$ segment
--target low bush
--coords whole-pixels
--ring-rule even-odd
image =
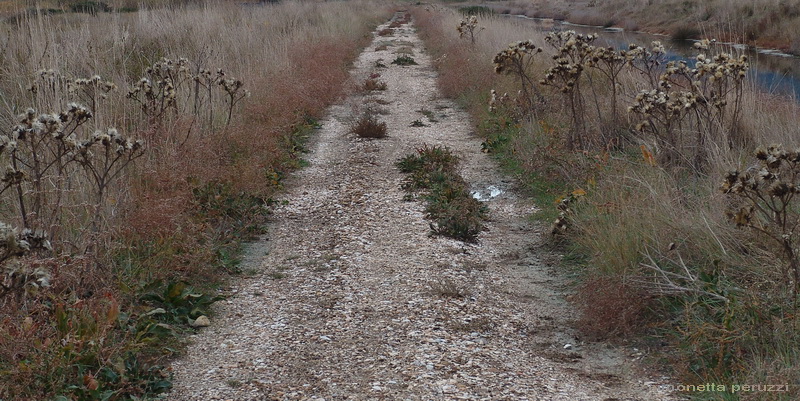
[[[388,88],[386,82],[371,78],[364,81],[362,88],[366,91],[384,91]]]
[[[458,9],[461,13],[467,16],[472,16],[491,15],[495,13],[493,9],[485,6],[465,6]]]
[[[360,115],[355,121],[351,123],[350,132],[360,138],[371,139],[380,139],[386,137],[388,131],[386,123],[378,120],[375,114],[372,110],[367,110]]]
[[[105,2],[93,1],[80,1],[73,3],[69,4],[69,9],[73,12],[95,14],[99,12],[109,12],[113,9]]]
[[[467,184],[457,172],[458,158],[446,147],[425,145],[417,150],[416,154],[408,155],[397,162],[399,170],[409,175],[402,186],[412,194],[422,192],[426,203],[425,214],[432,222],[430,226],[433,234],[446,236],[467,242],[476,242],[478,235],[484,228],[483,221],[486,211],[485,206],[479,201],[472,197]]]

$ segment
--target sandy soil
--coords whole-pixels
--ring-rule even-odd
[[[480,141],[471,132],[468,116],[438,92],[430,58],[411,26],[403,26],[387,37],[378,37],[356,61],[352,74],[355,83],[375,72],[389,85],[386,91],[355,95],[331,109],[311,145],[310,166],[294,174],[283,197],[288,203],[277,208],[266,238],[251,245],[243,269],[249,274],[230,288],[231,297],[219,305],[211,326],[194,335],[186,356],[173,364],[176,382],[169,400],[654,400],[671,399],[657,386],[662,380],[643,376],[629,350],[580,342],[569,327],[574,314],[563,299],[564,279],[541,259],[542,234],[526,218],[536,206],[515,194],[515,183],[501,175],[490,159],[480,151]],[[393,163],[423,144],[446,145],[463,158],[462,175],[487,201],[490,218],[478,244],[472,245],[430,235],[422,203],[403,201],[402,176]],[[362,140],[348,134],[348,123],[368,103],[384,109],[380,119],[388,124],[389,137],[381,140]],[[419,65],[403,67],[391,64],[399,51],[410,51]],[[423,121],[426,127],[410,127],[413,120]],[[503,192],[489,197],[490,186]],[[433,122],[419,110],[432,111]],[[387,68],[375,67],[380,58]],[[383,43],[386,50],[374,50]]]

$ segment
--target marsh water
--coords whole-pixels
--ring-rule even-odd
[[[744,45],[725,43],[719,43],[715,46],[724,47],[724,51],[736,54],[747,54],[750,61],[749,78],[760,90],[768,93],[790,97],[800,102],[800,57],[772,50],[762,49],[754,49]],[[566,22],[547,19],[533,18],[520,15],[509,15],[509,17],[518,19],[534,25],[546,33],[552,30],[572,30],[584,34],[598,34],[599,38],[595,43],[601,46],[609,46],[619,49],[626,48],[632,43],[649,47],[652,41],[661,41],[667,49],[667,59],[672,60],[686,60],[689,65],[694,65],[693,57],[697,54],[692,41],[672,41],[667,36],[638,32],[625,31],[620,29],[571,24]]]

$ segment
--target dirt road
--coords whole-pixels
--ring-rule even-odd
[[[637,374],[628,350],[579,343],[567,323],[575,316],[562,296],[563,279],[538,257],[542,234],[526,219],[536,206],[515,194],[515,183],[502,176],[487,156],[480,152],[480,140],[473,136],[468,116],[436,90],[437,75],[412,25],[404,25],[385,37],[378,36],[354,64],[353,80],[360,83],[375,72],[388,84],[387,90],[355,95],[331,109],[311,145],[310,165],[292,176],[283,197],[289,203],[277,208],[266,239],[251,246],[243,269],[248,274],[230,290],[235,295],[220,304],[211,325],[195,336],[186,356],[173,364],[176,381],[171,400],[666,400],[654,380]],[[423,144],[445,145],[462,157],[461,174],[487,202],[490,219],[476,246],[430,235],[422,203],[404,201],[403,177],[393,163]],[[348,134],[348,123],[365,103],[381,109],[380,119],[388,124],[388,139],[362,140]],[[419,65],[401,66],[390,64],[400,53],[412,56]],[[410,127],[416,119],[426,126]]]

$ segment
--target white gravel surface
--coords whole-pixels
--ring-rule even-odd
[[[563,299],[563,277],[540,261],[541,233],[525,219],[536,206],[515,195],[515,183],[501,175],[481,149],[467,114],[442,97],[436,87],[437,75],[414,29],[412,25],[394,29],[394,36],[379,37],[360,55],[351,72],[356,83],[375,72],[388,84],[388,91],[354,95],[331,109],[311,145],[310,166],[293,175],[282,198],[289,202],[277,208],[265,239],[251,246],[243,270],[252,273],[233,284],[231,297],[219,304],[209,326],[195,335],[185,357],[173,363],[176,383],[169,400],[659,400],[671,398],[657,388],[659,380],[643,376],[629,350],[579,342],[568,325],[574,314]],[[423,144],[446,145],[463,158],[462,174],[475,190],[486,194],[490,219],[476,246],[430,235],[422,203],[403,201],[402,176],[393,163]],[[388,124],[388,139],[362,140],[348,135],[347,125],[358,106],[376,98],[386,101],[381,119]],[[402,67],[390,64],[402,46],[411,47],[418,66]],[[420,110],[434,111],[436,122],[430,122]],[[425,121],[428,127],[409,127],[413,120]],[[380,43],[390,44],[386,50],[374,51]],[[374,67],[379,58],[388,68]]]

